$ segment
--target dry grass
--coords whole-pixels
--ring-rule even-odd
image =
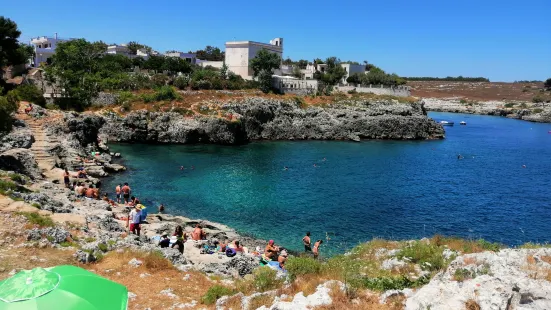
[[[478,262],[476,258],[474,257],[464,257],[463,260],[464,265],[478,265]]]
[[[239,296],[234,296],[230,298],[229,298],[224,305],[225,308],[228,309],[237,310],[241,310],[242,308],[242,298]]]
[[[352,310],[399,310],[404,308],[402,303],[404,299],[403,297],[398,297],[390,299],[386,304],[379,304],[379,296],[368,291],[359,292],[352,299],[344,292],[335,286],[331,288],[330,295],[332,299],[332,304],[330,305],[320,306],[313,309],[320,310],[339,310],[343,309]]]
[[[38,249],[40,248],[20,248],[16,249],[10,248],[2,248],[0,251],[0,280],[10,277],[9,273],[13,270],[26,269],[28,270],[37,267],[53,267],[53,266],[70,264],[79,266],[74,259],[73,256],[74,251],[67,251],[50,248]]]
[[[178,303],[189,303],[194,300],[200,303],[201,298],[212,284],[212,281],[204,275],[198,272],[191,272],[183,273],[174,268],[167,260],[161,259],[158,255],[139,252],[131,252],[127,251],[122,253],[112,252],[106,256],[101,262],[88,266],[89,269],[93,269],[100,275],[122,284],[126,286],[130,292],[136,293],[137,297],[129,302],[129,309],[142,309],[146,308],[157,309],[167,309]],[[143,261],[142,265],[136,268],[127,264],[133,257]],[[171,289],[176,298],[171,298],[166,296],[160,295],[161,290]],[[184,276],[190,275],[186,281]],[[144,278],[139,276],[144,274]]]
[[[551,264],[551,256],[541,256],[540,259],[545,262],[549,264]]]
[[[474,300],[473,299],[469,299],[465,304],[465,309],[468,310],[480,310],[481,308],[479,304]]]
[[[265,306],[269,307],[273,304],[274,298],[274,296],[265,295],[261,295],[253,298],[250,300],[248,309],[246,310],[255,310],[260,307]]]
[[[412,95],[417,97],[434,98],[462,97],[469,100],[479,100],[483,101],[492,100],[509,100],[530,101],[539,91],[543,87],[543,83],[506,83],[466,82],[430,81],[409,81],[407,85],[412,87]]]

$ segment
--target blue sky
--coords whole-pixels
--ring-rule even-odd
[[[483,76],[495,81],[545,79],[551,77],[551,0],[528,0],[524,1],[498,0],[428,0],[414,1],[410,0],[376,1],[363,0],[319,1],[310,0],[250,1],[237,0],[204,2],[200,1],[120,1],[116,0],[76,1],[44,1],[28,0],[23,2],[11,1],[2,4],[0,14],[16,21],[25,41],[34,36],[51,35],[58,31],[60,37],[81,37],[91,40],[102,40],[108,43],[121,43],[133,40],[152,46],[155,50],[164,51],[174,49],[184,51],[200,49],[210,44],[222,48],[227,40],[248,40],[266,42],[276,37],[284,37],[284,57],[309,59],[337,56],[343,60],[368,61],[386,70],[404,76]]]

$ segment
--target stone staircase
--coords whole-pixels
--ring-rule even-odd
[[[52,118],[49,116],[46,118],[34,118],[24,113],[24,108],[22,107],[17,115],[17,118],[25,122],[30,130],[31,130],[35,140],[30,149],[36,160],[41,173],[47,178],[59,179],[61,176],[61,170],[55,166],[56,164],[56,157],[49,152],[61,142],[58,139],[47,134],[46,128],[48,125],[48,121],[55,119],[56,115]],[[20,106],[25,107],[24,103]]]

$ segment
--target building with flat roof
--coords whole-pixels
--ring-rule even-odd
[[[342,82],[344,84],[348,84],[346,80],[351,75],[357,73],[361,74],[365,74],[366,70],[365,69],[365,65],[358,64],[342,63],[341,66],[345,69],[346,73],[347,74],[343,77]]]
[[[42,37],[31,38],[30,43],[33,46],[35,55],[30,61],[32,67],[38,67],[42,63],[49,63],[51,60],[51,58],[55,52],[56,47],[59,42],[67,41],[69,39],[64,39],[58,38],[57,32],[54,37],[40,36]]]
[[[250,60],[256,57],[258,52],[263,49],[276,54],[282,59],[283,53],[283,38],[276,38],[267,43],[263,43],[252,41],[236,41],[226,42],[225,47],[225,62],[230,71],[246,79],[252,79],[253,73],[252,69],[250,67]]]
[[[165,53],[165,56],[168,57],[172,57],[181,58],[192,64],[195,64],[197,59],[196,58],[196,54],[192,53],[185,53],[177,51],[173,51],[175,52],[169,52]]]
[[[107,54],[118,55],[122,55],[127,57],[131,57],[135,56],[131,53],[126,44],[121,44],[119,45],[111,45],[107,47],[107,51],[106,52]]]

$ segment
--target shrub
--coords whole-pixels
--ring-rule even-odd
[[[169,77],[163,74],[156,74],[151,77],[151,81],[153,84],[154,85],[160,87],[164,86],[168,83]]]
[[[309,257],[290,257],[285,264],[285,267],[291,279],[294,279],[298,276],[310,274],[316,274],[320,273],[321,268],[321,264],[319,261]]]
[[[22,175],[15,173],[10,173],[9,176],[11,180],[20,184],[24,183],[24,179]]]
[[[39,105],[43,107],[46,105],[46,102],[42,91],[34,85],[26,84],[19,86],[14,90],[13,90],[19,101],[27,101]]]
[[[76,247],[76,244],[74,242],[64,241],[59,244],[62,247]]]
[[[503,246],[501,244],[497,243],[492,243],[487,241],[483,239],[479,239],[477,242],[478,245],[485,250],[493,251],[496,252],[500,250]]]
[[[107,252],[108,250],[108,246],[104,243],[99,243],[98,246],[99,250],[103,252]]]
[[[254,280],[254,284],[256,289],[262,292],[278,288],[282,284],[282,280],[277,279],[277,271],[274,270],[266,266],[258,268],[253,271]]]
[[[515,104],[513,103],[507,103],[503,106],[506,108],[510,108],[514,107]]]
[[[187,88],[189,84],[190,80],[188,76],[179,76],[174,80],[173,85],[179,89],[182,90]]]
[[[12,100],[9,100],[8,98],[0,96],[0,131],[10,131],[12,126],[12,119],[11,115],[17,110],[17,103]]]
[[[235,293],[233,289],[220,285],[212,285],[208,290],[202,297],[201,300],[203,304],[209,305],[214,304],[217,300],[219,298],[223,296],[227,296],[232,295]]]
[[[353,89],[348,91],[347,93],[350,94],[356,94],[357,92],[355,88]]]
[[[522,103],[521,105],[520,103],[520,108],[525,109],[528,107],[526,103]]]
[[[458,268],[455,272],[453,277],[455,281],[462,282],[465,280],[471,279],[475,277],[475,273],[467,269],[463,268]]]
[[[427,269],[433,271],[441,270],[446,266],[446,262],[443,256],[443,248],[438,246],[424,243],[425,242],[417,241],[409,246],[403,248],[397,255],[398,259],[408,258],[414,263],[419,264],[423,269]]]
[[[172,268],[173,268],[173,266],[170,261],[166,259],[160,251],[154,251],[147,253],[142,259],[144,263],[143,265],[148,269],[151,270],[168,270]]]
[[[40,227],[50,227],[54,226],[54,223],[50,217],[40,215],[37,213],[21,212],[17,214],[24,216],[31,224],[37,225]]]
[[[418,287],[428,283],[430,281],[430,277],[427,274],[414,281],[404,276],[390,277],[364,278],[363,282],[363,286],[368,289],[380,291],[395,290],[401,290],[407,288]]]
[[[157,101],[166,100],[171,100],[178,99],[179,97],[178,93],[175,91],[173,87],[169,86],[162,86],[156,93],[156,99]]]
[[[536,113],[542,113],[543,111],[543,109],[541,108],[537,108],[533,109],[533,112]]]
[[[467,100],[463,99],[461,99],[460,102],[462,104],[466,104],[467,102]]]
[[[532,98],[532,102],[535,103],[540,103],[544,102],[544,99],[540,96],[536,96]]]
[[[16,191],[18,187],[16,186],[18,185],[13,182],[5,180],[0,180],[0,194],[5,195],[7,195],[9,192]]]
[[[41,205],[35,202],[36,203],[32,203],[32,206],[38,209],[41,209]]]

